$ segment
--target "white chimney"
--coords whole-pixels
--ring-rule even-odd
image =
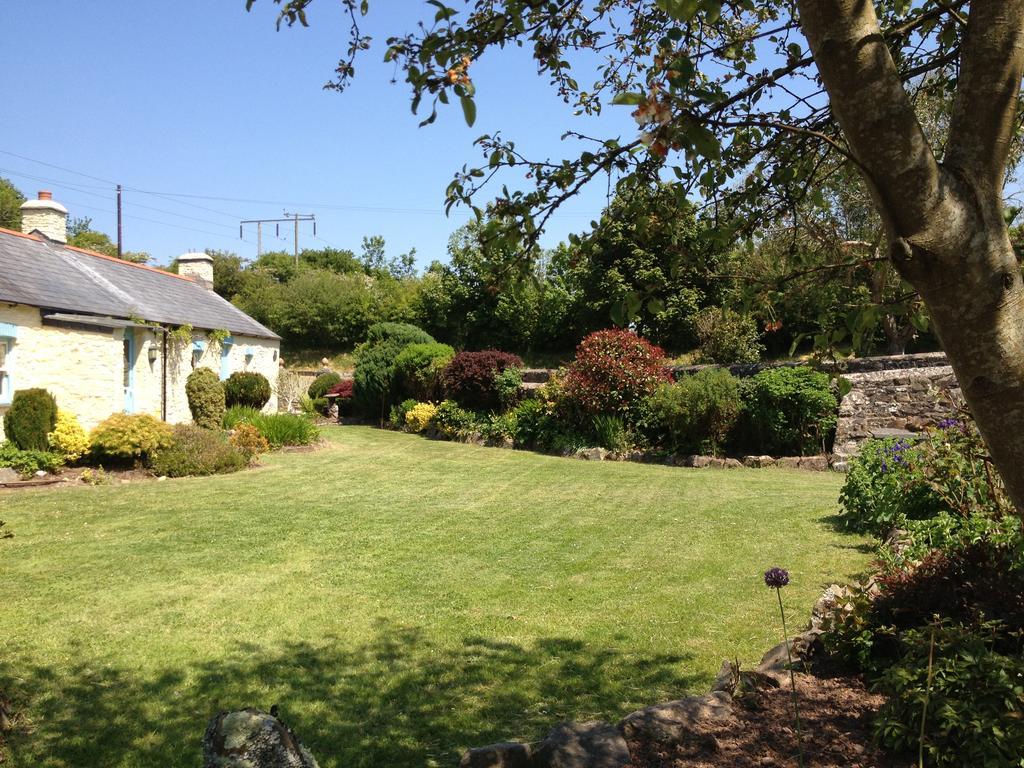
[[[208,254],[200,252],[190,252],[178,257],[178,274],[190,277],[201,286],[212,291],[214,282],[213,259]]]
[[[38,191],[38,199],[26,201],[20,208],[22,216],[22,231],[27,234],[37,230],[51,240],[63,243],[67,243],[67,219],[68,211],[64,206],[52,200],[52,193],[48,191]]]

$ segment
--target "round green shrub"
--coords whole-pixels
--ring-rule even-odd
[[[247,467],[248,459],[232,445],[227,434],[220,430],[207,429],[193,425],[180,424],[174,427],[172,436],[167,447],[157,450],[152,457],[151,470],[158,476],[176,477],[197,476],[232,473]]]
[[[226,406],[225,389],[218,376],[211,368],[201,367],[194,370],[188,377],[186,383],[186,393],[190,410],[196,425],[209,429],[220,429]]]
[[[330,405],[329,400],[325,397],[326,393],[339,384],[343,380],[339,374],[332,372],[326,372],[318,376],[310,385],[307,390],[307,395],[310,401],[311,413],[326,414]]]
[[[57,417],[57,406],[54,396],[44,389],[36,388],[15,391],[9,408],[4,415],[4,431],[7,439],[21,450],[45,451],[49,448],[47,435],[55,429]]]
[[[270,383],[266,377],[257,372],[250,372],[240,371],[233,373],[224,383],[225,401],[226,407],[239,406],[245,406],[261,410],[270,400],[272,393]]]
[[[839,404],[828,376],[805,366],[766,369],[741,383],[741,390],[744,406],[740,427],[740,443],[747,452],[780,455],[814,455],[830,448],[837,421]]]
[[[354,409],[363,416],[379,419],[382,423],[388,414],[390,406],[401,400],[401,394],[395,386],[395,362],[399,354],[410,344],[434,343],[434,339],[428,334],[415,326],[399,323],[378,323],[369,329],[367,341],[357,352],[357,361],[354,373]]]
[[[726,365],[757,363],[764,351],[756,321],[751,317],[725,308],[713,307],[704,310],[698,314],[695,321],[699,344],[698,359],[700,363]]]
[[[426,343],[414,343],[407,346],[399,353],[395,360],[396,386],[399,394],[421,401],[430,401],[436,399],[441,389],[441,375],[445,367],[455,355],[453,348],[446,344],[430,342]]]
[[[739,383],[726,369],[705,369],[691,376],[685,376],[675,383],[661,385],[647,402],[648,419],[664,447],[676,452],[720,454],[738,419],[742,408]]]
[[[436,340],[429,334],[417,326],[405,323],[383,322],[370,326],[367,332],[366,345],[375,345],[388,342],[395,342],[404,347],[409,344],[432,343]]]
[[[171,444],[172,428],[167,424],[147,414],[129,414],[120,413],[112,415],[95,427],[90,434],[91,451],[98,460],[109,459],[122,462],[132,461],[143,464],[148,464],[153,454],[161,449],[167,448]]]
[[[333,372],[326,372],[318,376],[310,385],[307,390],[307,394],[313,401],[322,398],[328,391],[342,381],[342,377],[338,374]]]

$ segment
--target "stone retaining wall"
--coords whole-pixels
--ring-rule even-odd
[[[960,389],[943,352],[852,359],[818,366],[822,370],[839,375],[849,381],[852,387],[841,403],[833,452],[842,458],[855,455],[863,441],[872,437],[904,432],[917,432],[950,416],[956,403],[963,404]],[[728,370],[735,376],[748,377],[766,369],[807,365],[801,362],[765,363],[729,366]],[[546,369],[529,369],[524,372],[524,383],[529,388],[536,388],[548,380],[553,371]],[[675,377],[690,375],[713,366],[675,366],[671,369]]]
[[[851,456],[857,453],[862,442],[873,436],[884,436],[902,431],[917,432],[952,415],[956,404],[962,404],[962,397],[952,369],[948,364],[919,368],[885,369],[843,375],[853,387],[841,402],[833,452],[840,456]]]

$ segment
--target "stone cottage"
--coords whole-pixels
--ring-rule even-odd
[[[256,371],[277,383],[280,337],[213,292],[213,261],[204,253],[189,253],[179,258],[179,275],[66,245],[67,210],[44,191],[38,198],[22,205],[23,233],[0,228],[0,418],[18,389],[42,387],[54,394],[61,409],[74,413],[87,430],[115,412],[147,413],[172,423],[191,421],[184,387],[188,374],[199,365],[211,368],[224,380],[235,371]],[[277,410],[276,393],[265,410]]]

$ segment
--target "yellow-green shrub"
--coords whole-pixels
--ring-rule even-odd
[[[248,462],[252,462],[256,457],[271,450],[267,440],[254,425],[246,423],[241,423],[236,426],[230,437],[230,444],[245,457]]]
[[[58,409],[55,428],[48,435],[48,439],[51,449],[63,455],[66,462],[74,462],[90,450],[90,442],[87,434],[73,413]]]
[[[155,451],[171,446],[173,430],[171,426],[147,414],[138,414],[134,415],[119,413],[110,416],[93,429],[90,435],[91,448],[98,458],[107,458],[124,461],[148,462]]]
[[[421,432],[425,430],[434,418],[437,412],[437,406],[432,403],[422,402],[417,404],[407,412],[405,418],[407,426],[414,432]]]

